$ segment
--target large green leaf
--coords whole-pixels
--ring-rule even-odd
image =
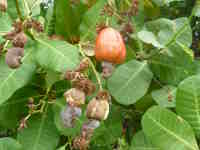
[[[29,98],[33,96],[35,97],[39,95],[38,94],[37,91],[30,86],[25,86],[25,87],[18,90],[14,94],[11,98],[7,99],[9,100],[7,101],[1,105],[0,106],[0,125],[4,127],[5,128],[10,128],[8,129],[15,128],[19,125],[19,122],[22,118],[25,111],[26,110],[28,109],[27,105],[28,101]]]
[[[131,145],[130,150],[160,150],[160,148],[156,148],[156,147],[152,145],[150,141],[148,141],[143,132],[144,131],[138,131],[133,137],[131,143]]]
[[[190,76],[194,74],[195,74],[197,68],[193,61],[184,53],[179,53],[179,56],[177,57],[168,56],[164,54],[160,54],[152,58],[149,62],[151,64],[151,68],[155,75],[156,76],[157,76],[162,83],[164,83],[177,86],[181,81]],[[175,48],[174,50],[176,50]]]
[[[178,18],[174,20],[170,20],[165,18],[161,18],[154,21],[147,22],[144,29],[138,33],[140,39],[145,42],[148,43],[150,43],[156,47],[160,48],[164,48],[163,47],[169,50],[170,52],[171,53],[167,52],[171,55],[173,54],[174,55],[177,53],[172,46],[178,44],[176,43],[180,43],[185,46],[188,47],[191,45],[192,41],[192,31],[189,23],[188,18]],[[154,41],[152,41],[151,37],[155,37],[154,38]],[[150,32],[151,34],[151,36],[148,34],[146,34]],[[145,40],[144,38],[145,36]]]
[[[153,99],[157,102],[156,103],[163,107],[174,107],[176,106],[175,102],[176,103],[175,99],[176,97],[176,87],[168,85],[169,86],[164,86],[164,87],[158,90],[154,90],[152,93],[152,95]]]
[[[28,83],[32,77],[35,72],[36,68],[36,66],[32,58],[33,50],[29,48],[28,47],[25,51],[25,54],[22,60],[23,64],[17,69],[10,69],[5,63],[4,57],[3,56],[0,60],[0,66],[1,70],[0,75],[0,104],[1,104],[7,100],[14,92]]]
[[[194,129],[195,132],[197,136],[200,136],[200,96],[199,92],[200,88],[200,76],[198,75],[194,76],[192,76],[186,79],[179,84],[176,97],[176,110],[178,114],[191,124],[191,125]]]
[[[19,142],[18,142],[14,139],[7,137],[3,138],[0,138],[0,149],[3,150],[22,150],[22,147]]]
[[[55,126],[53,119],[53,113],[50,106],[47,105],[42,115],[32,116],[30,120],[29,120],[27,124],[28,128],[22,129],[24,130],[19,131],[18,135],[18,139],[21,144],[22,144],[24,149],[35,150],[55,150],[59,140],[59,134]]]
[[[132,60],[127,63],[122,65],[117,68],[111,77],[108,81],[108,88],[109,90],[116,100],[118,102],[121,104],[128,105],[133,104],[138,100],[145,95],[151,82],[153,75],[150,70],[149,71],[148,64],[145,62],[139,62],[135,60]]]
[[[11,19],[7,13],[0,13],[0,36],[8,32],[12,29],[12,23]]]
[[[153,106],[145,113],[142,119],[142,124],[143,130],[147,138],[151,141],[153,145],[164,150],[199,150],[195,137],[193,130],[189,124],[189,123],[184,120],[180,117],[178,116],[174,113],[164,108],[157,106]]]
[[[37,45],[36,59],[39,64],[43,67],[50,70],[58,72],[64,72],[68,69],[74,69],[77,65],[79,62],[79,57],[78,48],[64,41],[47,40],[43,39],[37,39],[38,42]]]
[[[83,17],[82,21],[80,25],[80,32],[82,40],[84,40],[88,38],[89,37],[93,37],[94,39],[94,34],[96,30],[95,31],[96,24],[98,21],[100,17],[100,14],[103,8],[107,1],[108,0],[98,0],[95,5],[86,12]]]

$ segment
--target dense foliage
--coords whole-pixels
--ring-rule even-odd
[[[194,0],[6,0],[0,0],[0,135],[0,150],[70,150],[74,149],[87,150],[179,150],[199,150],[200,142],[200,62],[200,0]],[[116,35],[120,32],[126,45],[126,59],[122,61],[116,60],[112,57],[113,62],[121,62],[110,65],[95,58],[95,47],[97,35],[106,27],[112,27]],[[97,40],[98,47],[102,47],[100,42],[105,41],[106,45],[113,44],[115,39],[111,33],[108,40]],[[121,48],[120,54],[124,52],[125,48]],[[120,40],[119,47],[124,43]],[[109,55],[105,52],[103,58]]]

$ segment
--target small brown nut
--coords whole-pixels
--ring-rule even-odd
[[[64,98],[65,96],[66,101],[70,106],[74,106],[79,107],[84,104],[85,104],[85,98],[86,100],[85,94],[84,92],[78,89],[74,88],[73,88],[69,90],[64,93]]]
[[[108,101],[104,100],[98,101],[100,100],[96,100],[96,98],[93,98],[89,103],[87,107],[87,109],[86,113],[88,118],[90,119],[94,119],[102,121],[102,120],[106,120],[108,116],[109,112],[109,105]]]
[[[21,59],[23,58],[24,54],[24,49],[19,47],[16,47],[8,49],[7,53],[6,54],[5,60],[7,65],[11,68],[13,69],[18,68],[21,64]]]

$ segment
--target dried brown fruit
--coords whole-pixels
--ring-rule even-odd
[[[76,137],[73,141],[73,148],[81,150],[87,150],[89,146],[90,141],[85,139],[84,137],[80,136],[78,137]]]
[[[111,101],[111,97],[108,91],[104,90],[100,91],[99,91],[96,97],[97,100],[104,100],[110,102]]]
[[[69,90],[64,93],[64,96],[68,104],[73,107],[80,107],[81,105],[85,104],[85,98],[86,100],[85,94],[84,92],[78,89],[74,88],[73,88]]]
[[[19,67],[21,64],[21,59],[23,58],[24,54],[24,49],[19,47],[16,47],[12,48],[8,49],[8,50],[6,54],[6,58],[5,59],[6,63],[9,67],[14,69]]]
[[[103,61],[101,65],[102,65],[102,77],[107,78],[111,76],[114,70],[114,65],[111,63],[104,61]]]
[[[90,80],[86,78],[84,79],[78,80],[73,82],[72,85],[73,83],[73,87],[74,87],[81,90],[82,92],[83,90],[86,95],[90,95],[94,93],[96,89],[96,87],[94,83]]]
[[[104,100],[102,100],[100,101],[95,98],[93,98],[89,103],[87,107],[87,111],[86,113],[88,118],[91,119],[102,120],[106,120],[108,116],[109,112],[109,105],[108,101]]]
[[[75,122],[76,118],[80,117],[82,113],[82,112],[81,108],[77,107],[66,106],[66,108],[62,111],[60,115],[61,115],[61,118],[64,126],[68,128],[73,128],[75,126]]]
[[[89,60],[86,58],[84,59],[80,62],[79,67],[75,70],[78,72],[82,72],[89,68]]]
[[[66,71],[65,75],[65,79],[68,80],[74,81],[78,81],[86,78],[85,75],[79,72],[75,71]]]
[[[14,38],[12,42],[13,46],[15,47],[19,47],[24,48],[24,47],[27,42],[27,37],[25,33],[23,32],[21,32],[17,34]]]

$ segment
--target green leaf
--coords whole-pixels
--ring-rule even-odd
[[[149,70],[148,65],[146,62],[139,62],[135,60],[132,60],[127,63],[122,65],[118,67],[108,81],[108,88],[111,94],[116,100],[118,102],[121,104],[127,105],[134,104],[134,103],[145,95],[148,89],[152,79],[153,75],[151,71]]]
[[[65,150],[66,146],[65,145],[60,147],[56,150]]]
[[[180,117],[178,116],[174,113],[164,108],[157,106],[153,106],[144,114],[142,120],[142,124],[143,130],[148,140],[150,140],[153,145],[164,150],[199,150],[195,137],[193,130],[189,124],[184,120]]]
[[[183,0],[152,0],[153,2],[159,6],[163,6],[167,5],[168,7],[169,3],[179,1],[185,1]]]
[[[34,97],[38,96],[38,95],[37,91],[30,86],[27,86],[25,87],[16,91],[12,97],[7,100],[9,101],[7,101],[1,105],[0,106],[0,125],[4,127],[5,128],[9,128],[9,129],[18,127],[19,123],[22,118],[23,115],[28,108],[27,106],[28,100],[29,98],[34,96]]]
[[[152,93],[152,96],[154,100],[155,100],[157,104],[163,107],[170,107],[168,108],[175,107],[176,105],[176,100],[175,102],[176,94],[176,87],[168,85],[169,86],[164,86],[164,87],[158,90],[154,90]]]
[[[156,47],[159,48],[163,48],[163,45],[160,44],[156,38],[156,37],[153,33],[148,31],[143,30],[139,32],[138,33],[138,38],[141,38],[139,39],[146,43],[151,44]]]
[[[50,70],[47,70],[47,73],[45,78],[46,82],[46,87],[49,88],[55,83],[60,80],[61,80],[61,74]]]
[[[74,69],[77,65],[79,62],[79,57],[78,48],[66,42],[62,41],[58,41],[41,39],[37,39],[38,43],[37,46],[36,59],[39,64],[43,67],[47,69],[49,69],[56,72],[64,72],[68,69]]]
[[[200,17],[200,1],[198,0],[196,0],[196,2],[194,8],[194,15],[198,17]]]
[[[54,120],[55,124],[61,135],[70,136],[74,137],[78,134],[79,134],[83,123],[85,119],[86,119],[84,115],[83,115],[79,118],[77,119],[75,123],[75,127],[73,128],[66,128],[63,123],[61,117],[61,111],[65,109],[67,105],[65,99],[63,98],[58,98],[56,101],[56,102],[53,108],[54,112]],[[84,114],[83,112],[82,114]]]
[[[28,47],[25,51],[25,54],[22,60],[23,63],[22,64],[18,69],[11,69],[5,64],[5,60],[1,58],[0,61],[0,66],[1,70],[0,75],[0,80],[3,82],[0,82],[0,104],[1,104],[7,100],[8,100],[9,96],[10,98],[14,92],[19,89],[26,85],[30,80],[35,72],[36,68],[36,67],[35,63],[34,63],[31,55],[33,54],[33,50],[29,48]]]
[[[116,105],[113,104],[111,109],[110,110],[108,118],[103,122],[101,124],[95,131],[92,137],[91,142],[92,145],[96,145],[107,146],[111,145],[118,141],[118,139],[122,136],[123,122],[124,117],[122,113],[119,114],[120,110],[120,107]]]
[[[104,6],[107,2],[107,0],[98,0],[94,6],[87,11],[84,15],[82,19],[82,21],[80,25],[80,31],[81,39],[84,40],[88,38],[89,37],[93,37],[94,39],[94,34],[96,30],[95,31],[96,27],[96,24],[98,21],[100,17],[100,14]]]
[[[16,0],[7,0],[8,6],[7,11],[9,15],[12,19],[12,20],[16,20],[18,17],[18,15],[16,7]],[[24,6],[23,1],[25,0],[20,0],[18,1],[20,10],[23,16],[24,16]]]
[[[22,147],[19,142],[18,142],[14,139],[7,137],[3,138],[0,138],[0,149],[3,150],[22,150]]]
[[[138,131],[133,137],[131,142],[131,146],[130,150],[160,150],[160,148],[156,148],[156,147],[152,145],[150,141],[148,141],[143,132],[144,131]]]
[[[195,74],[197,68],[193,61],[188,56],[183,53],[179,53],[179,56],[176,57],[168,56],[164,54],[160,54],[152,58],[149,62],[151,64],[151,68],[153,72],[159,79],[162,83],[168,84],[176,86],[177,85],[183,80],[188,77],[194,74]],[[176,49],[177,48],[173,49],[176,50]]]
[[[200,79],[199,75],[195,75],[197,76],[192,76],[186,79],[179,84],[176,97],[176,110],[178,114],[191,124],[191,125],[194,129],[195,132],[198,137],[200,136],[200,104],[199,106],[200,100],[200,96],[199,92],[200,88]]]
[[[76,35],[78,31],[78,27],[80,23],[80,16],[76,15],[76,11],[81,11],[79,10],[73,10],[72,6],[71,5],[69,0],[56,0],[54,4],[55,4],[55,13],[56,17],[55,30],[56,34],[62,35],[63,36],[68,39],[73,35]]]
[[[59,135],[57,130],[53,121],[53,113],[49,105],[47,103],[47,105],[42,115],[32,116],[30,120],[29,120],[27,124],[28,128],[26,128],[18,132],[18,138],[19,142],[23,145],[23,148],[31,150],[55,150],[59,140]]]
[[[12,27],[12,21],[8,14],[6,13],[0,13],[0,36],[10,31],[11,31]]]

